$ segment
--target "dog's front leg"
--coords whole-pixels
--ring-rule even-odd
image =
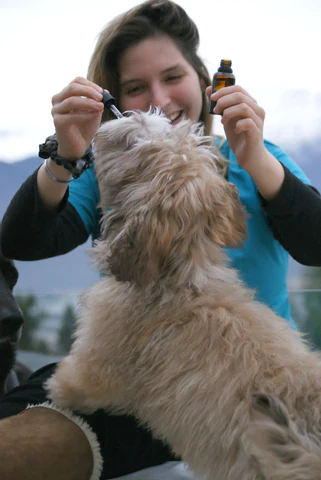
[[[59,363],[53,376],[46,382],[45,387],[48,392],[48,396],[55,404],[64,408],[71,408],[86,413],[91,413],[100,408],[110,408],[116,399],[122,395],[123,391],[121,384],[117,379],[113,378],[111,369],[103,365],[99,364],[99,359],[94,364],[91,359],[77,355],[71,353]]]

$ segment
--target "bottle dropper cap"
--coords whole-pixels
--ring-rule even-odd
[[[122,118],[123,116],[121,112],[119,111],[115,105],[116,101],[114,97],[112,95],[105,91],[103,91],[103,96],[102,101],[104,105],[104,108],[105,110],[110,109],[114,114],[117,118]]]

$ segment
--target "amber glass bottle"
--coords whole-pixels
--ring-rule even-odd
[[[230,86],[235,84],[235,77],[231,68],[232,62],[231,60],[222,59],[220,63],[220,67],[219,67],[217,72],[214,74],[212,84],[212,93],[224,87]],[[214,115],[213,111],[217,103],[211,100],[210,103],[209,113]]]

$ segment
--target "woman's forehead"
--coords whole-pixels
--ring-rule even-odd
[[[177,46],[169,37],[165,36],[148,38],[128,48],[121,56],[119,60],[119,72],[121,84],[153,74],[165,74],[171,70],[184,67],[188,67],[189,65]]]

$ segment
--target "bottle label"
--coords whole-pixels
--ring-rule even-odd
[[[216,79],[214,90],[215,91],[216,91],[222,88],[234,85],[235,83],[235,79],[233,78],[227,78],[229,77],[222,79]]]
[[[235,79],[234,75],[228,76],[227,76],[218,72],[214,75],[213,80],[212,89],[212,93],[219,90],[219,89],[230,86],[235,85]],[[212,100],[210,102],[209,112],[210,114],[214,114],[214,109],[217,103]]]

